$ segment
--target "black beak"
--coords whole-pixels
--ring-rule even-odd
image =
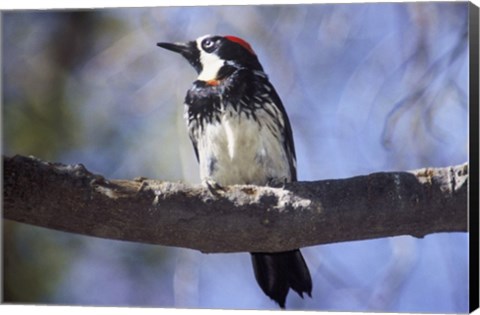
[[[156,45],[165,49],[169,50],[182,54],[182,55],[187,53],[188,54],[190,49],[188,43],[169,43],[161,42]]]
[[[179,43],[169,43],[161,42],[156,44],[157,46],[180,54],[186,59],[188,60],[191,65],[195,68],[197,72],[201,72],[200,53],[195,42]]]

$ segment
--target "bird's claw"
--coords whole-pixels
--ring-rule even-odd
[[[148,185],[148,181],[147,183],[148,178],[147,177],[139,176],[140,177],[136,177],[133,179],[135,182],[139,182],[141,184],[139,188],[138,188],[136,193],[138,194],[143,192]]]
[[[225,188],[219,184],[219,183],[212,179],[207,179],[203,181],[204,186],[206,186],[210,193],[215,196],[219,196],[223,193],[225,192]]]
[[[276,188],[284,188],[286,183],[287,183],[287,179],[283,177],[281,178],[269,178],[267,182],[266,186]]]

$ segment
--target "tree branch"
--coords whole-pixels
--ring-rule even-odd
[[[283,188],[277,188],[241,185],[225,187],[225,191],[213,196],[204,186],[148,180],[108,180],[87,171],[83,165],[67,165],[45,162],[32,157],[15,156],[11,158],[4,156],[4,218],[48,228],[105,238],[191,248],[207,252],[280,251],[320,244],[385,237],[405,234],[420,237],[430,233],[467,231],[467,192],[468,164],[443,168],[428,168],[414,171],[377,173],[345,179],[289,183]]]

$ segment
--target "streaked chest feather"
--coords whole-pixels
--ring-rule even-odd
[[[256,111],[256,120],[252,117],[247,118],[247,114],[236,112],[232,107],[218,113],[218,119],[214,119],[211,124],[206,124],[202,130],[197,130],[197,144],[200,166],[200,175],[202,179],[213,179],[222,185],[243,184],[254,184],[263,185],[273,178],[290,180],[289,162],[283,144],[283,134],[274,123],[271,116],[261,111]]]

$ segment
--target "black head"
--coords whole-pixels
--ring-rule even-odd
[[[228,65],[243,68],[248,68],[252,70],[263,70],[254,51],[246,41],[234,36],[216,36],[207,35],[186,43],[158,43],[157,45],[163,48],[179,53],[186,58],[199,74],[203,72],[213,72],[217,73],[220,68],[224,65]]]

